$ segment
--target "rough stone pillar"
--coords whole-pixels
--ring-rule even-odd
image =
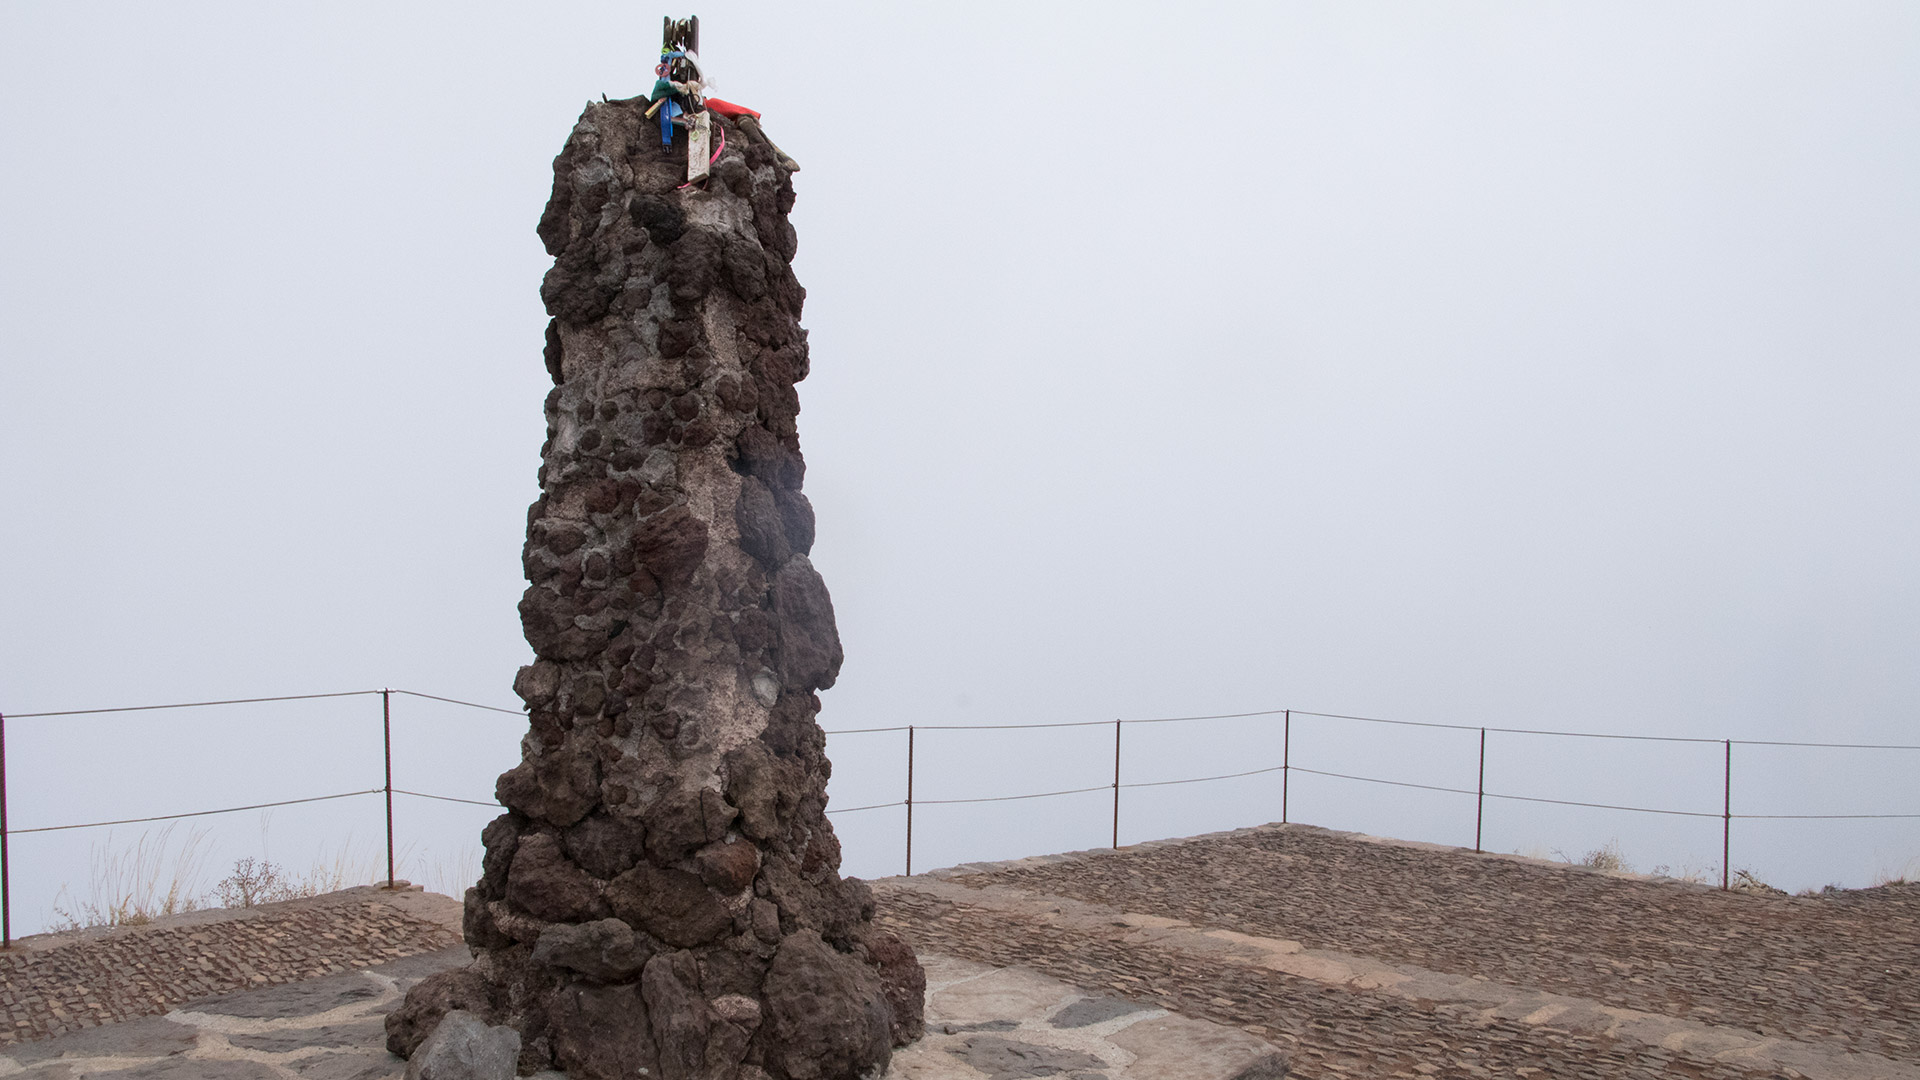
[[[554,164],[555,185],[538,232],[556,263],[546,278],[548,394],[540,496],[528,516],[522,625],[537,658],[514,682],[531,715],[521,763],[500,777],[496,794],[509,811],[484,829],[484,876],[466,895],[465,931],[476,962],[421,983],[386,1023],[392,1050],[409,1055],[448,1009],[461,1008],[522,1033],[521,1072],[557,1066],[576,1080],[643,1076],[674,1080],[848,1080],[885,1066],[892,1047],[919,1037],[924,976],[908,946],[872,925],[873,898],[864,883],[837,875],[841,852],[824,812],[828,766],[815,692],[833,685],[842,657],[828,592],[808,558],[815,521],[802,487],[795,384],[808,373],[807,338],[798,321],[805,292],[793,276],[792,165],[751,120],[715,120],[726,145],[704,190],[684,187],[684,135],[666,152],[641,100],[590,104]]]

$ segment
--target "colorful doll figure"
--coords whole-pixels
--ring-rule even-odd
[[[705,83],[698,62],[698,20],[697,16],[684,20],[663,19],[663,39],[659,64],[655,67],[656,81],[648,99],[652,103],[646,115],[659,117],[663,145],[671,145],[674,124],[678,118],[700,113],[706,108],[701,92]],[[681,125],[689,124],[689,120],[679,120]]]

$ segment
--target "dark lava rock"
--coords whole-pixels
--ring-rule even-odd
[[[770,1072],[798,1080],[854,1080],[870,1071],[884,1069],[890,1057],[892,1014],[878,977],[871,969],[829,947],[812,931],[802,930],[784,938],[766,979],[767,1015],[760,1032],[760,1043]]]
[[[554,261],[540,288],[549,313],[541,361],[554,384],[543,404],[547,429],[523,553],[522,627],[536,658],[513,678],[530,720],[521,760],[499,777],[496,792],[508,811],[484,829],[482,877],[467,894],[464,922],[472,966],[426,976],[385,1021],[389,1048],[408,1055],[455,1009],[518,1032],[521,1073],[561,1067],[577,1080],[643,1075],[664,1080],[849,1080],[884,1069],[892,1047],[920,1035],[924,974],[906,944],[874,928],[872,892],[839,874],[840,848],[824,812],[828,765],[815,692],[833,686],[843,659],[830,594],[808,557],[816,529],[799,441],[797,384],[811,368],[790,223],[793,166],[752,120],[715,119],[726,145],[706,184],[684,187],[685,139],[664,150],[640,100],[591,103],[553,164],[554,188],[537,232]]]

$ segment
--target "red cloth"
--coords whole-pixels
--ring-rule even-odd
[[[752,109],[716,98],[709,97],[703,100],[707,108],[727,118],[736,119],[742,116],[750,116],[757,119],[761,118],[761,113]]]

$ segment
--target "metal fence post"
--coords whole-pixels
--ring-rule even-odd
[[[393,794],[392,773],[390,689],[383,689],[381,693],[383,714],[383,750],[385,774],[385,791],[386,846],[388,877],[386,888],[395,888]]]
[[[1476,818],[1475,853],[1482,853],[1482,830],[1483,826],[1486,729],[1480,728],[1478,778],[1476,800]]]
[[[1725,758],[1723,788],[1723,891],[1730,889],[1730,831],[1731,739],[1724,741]]]
[[[1288,802],[1290,771],[1290,725],[1291,709],[1286,709],[1283,722],[1282,809],[1282,824],[1288,823]]]
[[[0,712],[0,948],[10,948],[11,939],[10,926],[10,890],[7,839],[8,830],[7,817],[5,745],[5,716]]]
[[[914,726],[908,725],[908,735],[906,809],[905,870],[907,876],[911,876],[912,832],[914,778],[914,749],[915,731]]]
[[[1114,762],[1112,848],[1118,850],[1118,832],[1120,801],[1121,737],[1121,720],[1115,719],[1115,739]]]

